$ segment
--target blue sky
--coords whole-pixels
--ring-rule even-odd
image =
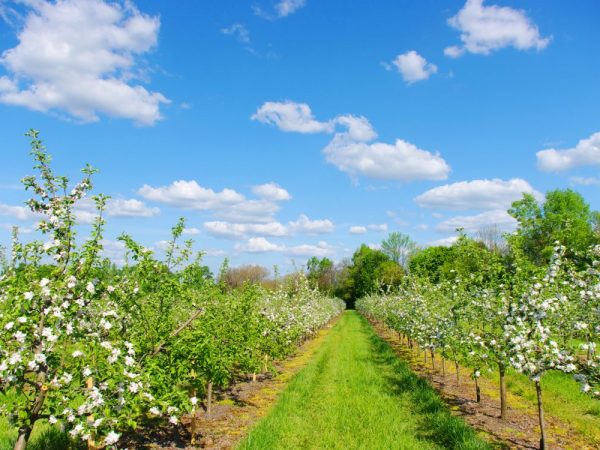
[[[95,177],[96,191],[112,195],[106,239],[107,254],[119,260],[118,234],[125,232],[158,251],[178,217],[184,216],[197,248],[207,251],[205,261],[215,270],[226,256],[233,265],[256,263],[288,270],[312,255],[343,259],[362,243],[377,244],[392,230],[410,234],[420,245],[448,241],[457,225],[472,231],[494,224],[507,231],[515,225],[503,210],[525,191],[540,197],[549,189],[573,187],[596,209],[600,209],[600,127],[598,109],[600,103],[599,4],[594,1],[537,1],[517,0],[327,2],[288,0],[197,2],[66,0],[53,2],[0,0],[0,155],[0,243],[8,244],[12,223],[31,230],[36,220],[20,208],[28,195],[18,188],[20,178],[32,172],[25,130],[40,129],[59,172],[74,177],[87,161],[102,171]],[[91,216],[85,204],[77,213],[84,222]]]

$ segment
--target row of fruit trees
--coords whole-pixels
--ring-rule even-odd
[[[158,425],[164,420],[177,424],[183,414],[194,414],[203,402],[209,413],[213,388],[222,388],[235,380],[267,369],[271,361],[288,355],[303,341],[343,311],[343,302],[322,295],[309,287],[305,279],[298,278],[274,291],[251,285],[233,293],[204,278],[199,258],[194,257],[191,242],[179,243],[185,225],[182,221],[175,225],[164,261],[126,234],[121,237],[131,263],[118,270],[102,256],[106,196],[93,196],[98,212],[86,238],[78,236],[74,209],[92,188],[93,168],[85,167],[83,179],[73,187],[65,177],[55,175],[50,166],[50,159],[36,131],[31,131],[32,151],[38,176],[24,178],[24,185],[35,195],[27,204],[40,218],[37,227],[44,239],[22,243],[15,231],[12,254],[0,278],[0,415],[6,415],[19,432],[14,449],[24,450],[36,422],[46,421],[64,429],[72,439],[87,442],[88,448],[116,448],[123,433],[147,423]]]
[[[369,318],[383,323],[400,334],[412,348],[415,344],[433,356],[437,353],[456,364],[458,374],[458,363],[471,367],[475,382],[483,370],[497,371],[500,380],[501,417],[505,419],[507,410],[505,373],[510,368],[528,376],[536,386],[541,434],[541,449],[546,447],[542,397],[542,378],[547,371],[556,370],[571,373],[580,383],[583,391],[600,398],[600,355],[595,351],[600,338],[600,246],[591,247],[587,253],[569,257],[564,247],[557,243],[549,266],[535,271],[516,253],[509,275],[499,278],[487,276],[494,267],[485,267],[477,273],[466,278],[459,277],[435,285],[409,276],[399,291],[366,297],[357,303],[357,309]]]

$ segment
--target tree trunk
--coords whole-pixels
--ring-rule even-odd
[[[255,382],[256,382],[257,378],[257,376],[256,372],[253,372],[252,377],[252,381]]]
[[[18,438],[14,446],[13,450],[25,450],[26,448],[27,442],[31,433],[31,427],[26,426],[19,428],[19,433]]]
[[[445,379],[445,359],[442,355],[442,374]]]
[[[541,436],[540,441],[540,450],[547,450],[546,441],[544,419],[544,415],[542,399],[542,392],[541,388],[540,381],[535,382],[538,404],[538,414],[540,429]]]
[[[474,378],[476,389],[476,402],[479,403],[480,403],[481,399],[481,395],[480,388],[478,382],[478,378],[476,375],[476,369],[474,372]]]
[[[213,384],[211,380],[207,385],[207,415],[209,418],[211,414],[212,404],[212,396]]]
[[[427,361],[427,349],[424,349],[424,362],[426,365]]]
[[[92,435],[88,438],[87,442],[87,446],[88,450],[96,450],[97,448],[96,444],[94,440],[93,435]],[[93,379],[94,378],[90,377],[86,380],[86,387],[89,391],[93,389]],[[90,428],[94,428],[92,426],[94,419],[93,415],[89,415],[87,418],[88,425],[90,425]]]
[[[435,372],[435,354],[433,349],[431,349],[431,358],[432,364],[432,368]]]
[[[191,436],[191,440],[190,442],[192,446],[196,446],[196,439],[197,419],[196,408],[193,404],[192,409],[191,428],[190,432]],[[192,389],[192,397],[196,397],[197,392],[196,389]]]
[[[507,417],[507,392],[506,388],[505,369],[504,365],[500,364],[499,366],[500,386],[500,410],[501,408],[500,418],[504,421]]]
[[[460,378],[459,365],[457,360],[455,360],[456,377],[456,385],[459,386],[460,382]]]

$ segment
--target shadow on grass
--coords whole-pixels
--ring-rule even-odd
[[[491,449],[490,445],[477,437],[475,431],[461,419],[452,415],[443,401],[425,379],[421,378],[411,371],[408,365],[399,359],[388,344],[377,335],[373,334],[369,337],[372,348],[371,359],[381,367],[391,392],[400,397],[407,398],[412,406],[415,413],[421,416],[419,428],[419,437],[448,449]]]

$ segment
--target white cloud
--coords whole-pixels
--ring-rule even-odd
[[[282,252],[283,253],[290,256],[299,256],[310,257],[314,256],[319,257],[332,256],[335,252],[332,246],[323,241],[319,241],[317,245],[308,244],[304,244],[290,247],[286,247]]]
[[[191,228],[184,228],[182,234],[191,236],[200,234],[200,230],[199,229],[194,227],[189,227]]]
[[[424,58],[415,51],[414,50],[398,55],[392,63],[397,69],[406,83],[411,84],[415,82],[428,79],[431,75],[436,73],[438,69],[436,65],[427,62],[425,58]]]
[[[319,241],[317,245],[307,244],[303,244],[294,246],[290,246],[275,244],[262,237],[258,237],[254,238],[250,238],[245,244],[237,244],[235,247],[236,251],[244,253],[279,253],[291,256],[315,256],[320,257],[329,256],[334,253],[334,249],[330,245],[323,241]]]
[[[592,185],[600,185],[600,178],[596,177],[580,177],[576,176],[570,178],[571,183],[577,185],[591,186]]]
[[[275,202],[264,200],[245,200],[231,205],[225,205],[213,210],[212,213],[216,218],[229,222],[246,223],[268,223],[273,221],[273,216],[281,207]]]
[[[377,134],[368,119],[364,116],[344,115],[340,115],[335,119],[335,123],[343,126],[347,128],[346,134],[348,138],[354,141],[370,141],[376,138]]]
[[[41,216],[31,211],[29,207],[21,206],[14,206],[0,203],[0,215],[5,216],[12,217],[18,220],[22,221],[38,219]]]
[[[398,138],[393,145],[379,142],[368,143],[376,138],[377,134],[368,120],[364,116],[342,115],[326,122],[316,121],[309,106],[288,101],[283,103],[265,102],[252,117],[253,120],[276,126],[281,130],[304,133],[333,133],[337,124],[345,129],[335,134],[333,138],[323,151],[327,161],[352,177],[363,176],[374,178],[406,181],[423,180],[442,180],[447,178],[450,168],[441,156],[419,148],[415,145]]]
[[[457,241],[458,237],[459,236],[452,236],[448,237],[431,241],[426,244],[427,247],[438,246],[443,246],[447,247],[451,246]]]
[[[12,233],[13,230],[15,226],[17,226],[19,235],[24,234],[30,234],[34,232],[35,230],[34,228],[24,227],[18,226],[14,224],[12,224],[2,223],[1,225],[0,223],[0,228],[1,228]]]
[[[538,168],[544,171],[564,171],[575,167],[593,165],[600,165],[600,132],[596,132],[586,139],[580,140],[574,148],[560,150],[552,149],[543,150],[536,152]]]
[[[334,124],[330,122],[320,122],[315,119],[309,106],[304,103],[297,103],[290,101],[282,102],[265,102],[250,119],[278,127],[281,131],[290,132],[309,133],[332,132]]]
[[[97,0],[65,0],[56,2],[36,1],[26,2],[31,8],[17,37],[19,42],[16,47],[5,51],[0,58],[0,62],[11,76],[0,79],[0,103],[23,106],[36,111],[65,113],[79,122],[99,121],[99,114],[120,118],[130,119],[141,125],[151,125],[161,119],[160,105],[169,101],[162,93],[148,91],[141,85],[132,83],[137,68],[136,59],[156,46],[160,24],[159,18],[146,15],[138,11],[130,1],[123,5]]]
[[[151,217],[160,213],[160,209],[156,207],[149,207],[142,201],[135,199],[108,199],[106,210],[108,216],[115,217]]]
[[[463,55],[464,53],[464,49],[460,47],[456,46],[449,46],[451,47],[446,47],[444,50],[444,55],[449,57],[452,58],[457,58]]]
[[[111,261],[119,266],[124,266],[125,262],[126,247],[124,243],[120,241],[108,240],[106,239],[101,241],[102,247],[102,256],[111,260]]]
[[[255,237],[248,240],[246,244],[236,244],[235,249],[240,252],[249,253],[281,252],[284,248],[283,246],[271,243],[266,238],[262,237]]]
[[[328,233],[333,232],[335,227],[332,221],[328,219],[314,220],[310,220],[305,214],[301,214],[297,221],[290,221],[288,225],[289,229],[291,233],[318,234]]]
[[[109,217],[151,217],[160,213],[160,209],[156,207],[150,207],[140,200],[134,199],[109,199],[106,204],[105,211],[105,215]],[[93,199],[86,197],[77,202],[73,211],[79,223],[91,223],[95,221],[98,215],[95,203]]]
[[[415,229],[419,231],[425,231],[429,229],[429,226],[430,225],[422,223],[424,224],[420,224],[416,226],[415,225]]]
[[[517,223],[515,219],[502,209],[497,209],[470,216],[458,216],[450,218],[438,224],[436,230],[440,232],[449,232],[454,231],[458,228],[463,228],[465,232],[473,233],[478,231],[484,227],[489,226],[497,226],[499,229],[507,231],[512,230],[516,227]]]
[[[171,206],[181,207],[187,209],[205,210],[218,208],[227,205],[231,205],[239,203],[245,200],[244,196],[231,189],[224,189],[219,192],[201,186],[194,180],[179,180],[173,182],[172,185],[155,188],[145,184],[137,191],[140,195],[147,199],[167,204]]]
[[[334,231],[334,223],[327,219],[319,220],[312,220],[302,213],[296,221],[290,221],[286,226],[277,221],[273,221],[266,223],[234,223],[222,221],[212,221],[204,223],[204,227],[208,234],[218,237],[229,239],[242,239],[246,238],[250,235],[273,236],[277,237],[288,236],[294,234],[307,234],[312,235],[328,233]]]
[[[218,191],[200,186],[195,180],[178,180],[167,186],[155,187],[144,185],[138,190],[138,194],[148,200],[159,202],[172,206],[189,210],[210,211],[214,217],[230,222],[247,223],[267,223],[273,221],[273,216],[279,209],[279,205],[274,201],[262,199],[249,199],[232,189],[225,189]]]
[[[306,1],[304,0],[281,0],[275,5],[275,9],[279,17],[286,17],[292,14],[305,5]]]
[[[353,234],[363,234],[367,232],[367,228],[364,226],[351,226],[349,229],[350,233]]]
[[[373,224],[367,225],[367,228],[372,231],[381,232],[387,232],[388,228],[388,225],[385,223],[381,224]]]
[[[353,177],[360,175],[372,178],[406,181],[425,180],[442,180],[447,178],[450,168],[441,156],[419,148],[411,143],[398,138],[394,144],[378,142],[368,143],[355,141],[346,133],[337,133],[333,139],[323,150],[327,161]]]
[[[269,12],[264,10],[258,6],[253,6],[253,10],[255,14],[265,19],[271,20],[275,20],[287,17],[306,5],[306,0],[281,0],[274,5],[274,12]]]
[[[389,226],[385,223],[382,224],[370,224],[366,226],[351,226],[349,229],[350,233],[355,234],[362,234],[367,233],[367,231],[383,232],[387,232]]]
[[[220,257],[225,255],[227,253],[223,250],[219,249],[203,249],[202,251],[205,256],[212,257]]]
[[[523,193],[529,193],[541,199],[543,195],[537,191],[525,180],[517,178],[506,181],[499,179],[464,181],[440,186],[427,191],[415,198],[416,203],[421,207],[448,210],[491,209],[507,209],[516,200],[520,199]]]
[[[221,31],[223,34],[233,36],[240,42],[244,44],[250,44],[251,40],[250,38],[250,34],[244,24],[236,23],[227,28],[223,28]]]
[[[447,56],[456,58],[460,56],[466,51],[471,53],[487,55],[496,50],[511,46],[519,50],[525,50],[533,48],[540,50],[544,49],[550,42],[550,38],[542,38],[536,25],[529,19],[524,11],[496,5],[484,6],[484,0],[467,0],[463,8],[453,17],[448,20],[449,25],[461,32],[462,47],[454,46],[446,48],[444,52]]]
[[[161,240],[157,242],[156,242],[154,246],[156,248],[159,250],[163,251],[167,251],[171,246],[171,244],[169,241],[165,240]]]
[[[268,236],[286,236],[288,232],[285,226],[278,222],[271,222],[262,224],[238,223],[232,223],[221,221],[204,222],[204,227],[207,233],[214,236],[231,239],[238,239],[247,237],[248,234]]]
[[[288,191],[283,188],[275,183],[273,182],[255,186],[252,188],[252,192],[259,197],[267,200],[278,201],[286,201],[292,198]]]

